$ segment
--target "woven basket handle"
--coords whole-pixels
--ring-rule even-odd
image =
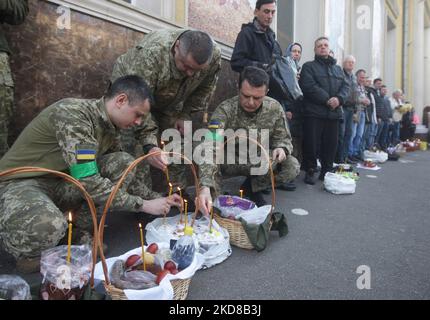
[[[124,182],[129,173],[138,165],[149,157],[156,156],[163,154],[172,156],[174,155],[179,156],[192,166],[191,167],[195,182],[196,192],[197,196],[199,193],[199,182],[197,178],[196,170],[191,160],[179,153],[171,152],[157,151],[148,154],[139,158],[132,162],[129,166],[124,172],[120,179],[112,191],[104,207],[102,216],[100,222],[98,231],[99,237],[99,244],[103,243],[104,229],[105,222],[108,210],[112,204],[114,198]],[[100,256],[102,264],[106,284],[109,285],[110,284],[108,270],[102,246],[100,246]],[[193,223],[198,212],[199,208],[198,202],[197,201],[195,211],[193,217]]]
[[[80,182],[74,178],[69,175],[62,172],[57,171],[43,168],[35,167],[20,167],[12,169],[6,171],[0,172],[0,178],[20,173],[30,173],[39,172],[48,173],[54,175],[63,179],[75,185],[81,192],[84,196],[89,206],[90,211],[92,216],[93,224],[93,236],[92,255],[93,263],[91,275],[90,284],[93,289],[94,285],[94,272],[97,256],[97,245],[102,253],[102,248],[97,241],[99,239],[98,235],[96,209],[93,201],[91,197]]]
[[[237,139],[235,138],[245,139],[259,146],[263,152],[264,155],[269,165],[270,175],[271,179],[272,197],[272,204],[270,214],[272,214],[274,210],[276,201],[275,188],[275,179],[273,171],[273,167],[271,162],[267,151],[258,141],[247,136],[236,134],[235,135],[231,137],[224,142],[224,147],[229,141]]]

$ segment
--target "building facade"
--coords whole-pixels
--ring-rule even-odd
[[[188,27],[201,29],[210,33],[222,47],[223,61],[221,76],[216,93],[211,103],[211,108],[215,107],[219,102],[237,94],[237,74],[231,71],[229,61],[237,34],[243,24],[252,20],[256,0],[29,0],[30,13],[23,25],[3,27],[12,49],[12,69],[16,84],[16,112],[11,132],[11,142],[42,108],[64,97],[76,97],[91,98],[100,97],[106,88],[115,59],[151,31],[166,28]],[[273,27],[284,50],[291,41],[301,42],[304,48],[302,63],[312,59],[314,40],[321,35],[329,35],[336,57],[340,62],[347,54],[353,54],[357,59],[357,68],[366,69],[372,78],[382,77],[391,92],[398,87],[404,91],[407,99],[413,103],[420,117],[425,106],[430,106],[430,23],[430,0],[278,0],[278,15]]]

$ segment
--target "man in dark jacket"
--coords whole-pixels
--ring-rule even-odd
[[[241,73],[245,67],[250,66],[261,68],[270,74],[271,67],[275,61],[274,56],[282,56],[282,50],[279,44],[276,40],[276,36],[274,31],[270,27],[276,12],[276,0],[256,0],[255,17],[252,23],[242,24],[242,29],[237,38],[231,59],[231,68],[235,71]],[[284,99],[277,88],[278,86],[274,79],[270,77],[269,91],[268,96],[273,98],[282,104]],[[285,183],[276,187],[279,189],[289,191],[294,191],[297,187],[292,183]]]
[[[231,59],[231,68],[235,71],[240,73],[246,66],[252,66],[261,68],[269,72],[271,66],[274,62],[274,55],[282,55],[282,50],[279,44],[276,40],[276,36],[274,31],[270,27],[276,12],[276,0],[259,0],[256,2],[255,17],[252,23],[242,24],[242,29],[237,38]],[[269,96],[281,102],[282,98],[275,95],[275,83],[271,77],[269,88]]]
[[[329,39],[325,37],[320,37],[315,42],[315,60],[304,64],[301,73],[300,83],[304,96],[303,111],[304,119],[304,165],[306,172],[305,183],[312,185],[315,184],[314,177],[314,173],[317,166],[317,156],[318,144],[321,143],[320,150],[320,158],[322,167],[319,179],[324,180],[325,174],[333,169],[333,164],[337,148],[339,120],[341,119],[342,115],[341,107],[348,98],[350,88],[348,83],[345,78],[342,68],[336,64],[336,60],[329,55]]]
[[[390,124],[392,121],[392,113],[391,104],[389,99],[387,95],[388,91],[387,87],[383,84],[380,89],[375,89],[376,93],[375,97],[376,103],[376,109],[378,121],[378,131],[376,141],[378,143],[382,150],[386,150],[389,145],[388,136]]]
[[[11,52],[6,39],[2,30],[0,28],[0,159],[8,150],[8,132],[9,122],[13,112],[14,104],[14,84],[9,63],[9,55]],[[0,24],[7,23],[13,25],[21,24],[24,20],[29,10],[27,0],[0,0]]]

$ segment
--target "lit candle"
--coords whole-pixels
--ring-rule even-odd
[[[243,190],[241,188],[240,193],[240,197],[243,198]]]
[[[172,194],[173,190],[173,186],[170,182],[169,184],[169,198]]]
[[[184,200],[185,206],[185,227],[187,226],[187,222],[188,210],[188,201],[186,200]]]
[[[177,189],[179,192],[181,202],[180,215],[180,223],[182,223],[182,219],[183,207],[183,203],[182,192],[180,187],[177,187]]]
[[[67,263],[70,264],[71,258],[71,250],[72,232],[72,216],[71,212],[69,212],[68,231],[68,241],[67,258]]]
[[[143,229],[141,223],[139,223],[140,233],[141,242],[142,252],[141,256],[143,263],[144,271],[146,271],[145,255],[144,246]]]
[[[212,233],[212,227],[213,213],[213,207],[211,207],[210,220],[209,228],[209,232]]]

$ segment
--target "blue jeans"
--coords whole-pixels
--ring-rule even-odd
[[[354,113],[352,109],[346,108],[344,110],[344,120],[342,125],[343,133],[343,139],[342,143],[338,148],[338,158],[342,161],[344,161],[348,156],[351,143],[352,129],[353,125],[353,121],[352,121]]]
[[[361,111],[359,114],[359,122],[357,123],[353,123],[352,127],[351,144],[349,150],[349,155],[352,156],[359,156],[361,153],[361,145],[363,138],[365,127],[365,111]]]
[[[389,125],[390,125],[388,121],[381,121],[381,122],[378,126],[378,130],[377,134],[376,141],[379,145],[381,148],[385,149],[387,148],[389,144],[388,137]]]
[[[376,123],[371,123],[366,125],[366,130],[365,134],[364,143],[362,143],[362,150],[364,153],[364,150],[369,150],[374,145],[376,136],[377,136],[378,130],[378,124]]]
[[[393,122],[390,126],[390,143],[393,145],[397,145],[399,142],[400,144],[400,122]]]

